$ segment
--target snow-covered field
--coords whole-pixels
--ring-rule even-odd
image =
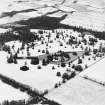
[[[15,100],[15,101],[20,100],[25,100],[23,99],[28,100],[29,96],[25,93],[19,91],[21,90],[15,89],[12,87],[4,83],[0,80],[0,103],[1,103],[6,100],[10,101]]]
[[[79,74],[80,76],[89,78],[89,79],[100,83],[105,84],[105,57],[103,58],[99,61],[97,62],[93,65],[92,65],[87,69]]]
[[[45,15],[45,16],[56,17],[60,17],[66,14],[68,16],[60,22],[63,24],[73,26],[78,26],[76,27],[82,26],[83,28],[95,30],[100,31],[105,31],[105,11],[105,1],[103,0],[98,1],[98,0],[78,0],[43,0],[37,1],[39,0],[23,0],[19,2],[17,1],[19,0],[1,0],[0,3],[0,12],[1,16],[0,20],[0,24],[4,24],[11,23],[22,20],[28,20],[28,19],[37,17]],[[9,15],[11,14],[7,12],[10,12],[13,12],[11,11],[18,11],[18,13],[17,13],[12,16]],[[20,11],[24,10],[28,10],[29,9],[33,9],[32,11],[24,12],[26,11],[22,12]],[[3,13],[5,13],[6,11],[7,13],[6,17]],[[51,14],[48,13],[50,12]]]
[[[105,98],[105,88],[102,86],[89,80],[87,80],[78,76],[75,77],[75,78],[69,81],[65,84],[58,88],[48,93],[45,97],[46,97],[51,100],[53,100],[59,103],[59,104],[66,105],[104,105],[105,103],[104,96]]]
[[[33,34],[38,36],[39,40],[36,40],[32,43],[25,44],[19,41],[6,42],[4,46],[10,48],[10,52],[6,52],[0,50],[0,74],[8,77],[20,83],[30,86],[34,91],[34,89],[39,91],[39,93],[43,93],[48,91],[46,97],[59,103],[63,105],[105,105],[104,96],[105,98],[105,88],[101,85],[97,83],[92,82],[95,81],[100,82],[105,85],[105,72],[104,70],[105,58],[102,59],[102,56],[105,56],[104,52],[100,51],[105,44],[105,40],[98,39],[89,33],[84,34],[79,32],[67,29],[45,30],[39,30],[29,29]],[[71,26],[75,26],[93,30],[101,32],[105,31],[105,0],[0,0],[0,26],[2,27],[9,24],[10,26],[27,25],[27,21],[36,19],[38,17],[45,17],[41,20],[48,18],[49,21],[52,16],[57,20],[57,24],[55,20],[55,25],[61,24]],[[56,54],[61,51],[64,52],[75,52],[75,53],[88,51],[90,53],[86,55],[82,53],[76,56],[77,60],[73,61],[67,61],[64,68],[60,63],[50,63],[45,66],[41,61],[36,65],[31,64],[32,60],[31,56],[32,57],[50,54]],[[16,89],[0,81],[0,102],[7,100],[11,101],[12,100],[28,99],[30,97],[26,95],[28,94],[23,93]],[[17,62],[17,64],[13,63],[6,62],[12,56]],[[29,66],[29,70],[25,71],[20,70],[20,67],[23,67],[25,64],[28,68]],[[0,28],[0,34],[9,31],[9,29]],[[65,80],[63,77],[64,72],[68,75],[70,80],[68,81],[67,76]],[[74,75],[80,74],[71,80],[71,73],[75,73]],[[14,55],[17,55],[23,58],[19,59],[19,58],[15,59]],[[76,70],[76,67],[81,67],[83,70]],[[94,54],[93,50],[97,50],[97,54]],[[39,31],[43,31],[43,34],[40,34]],[[61,58],[54,58],[55,62],[56,60]],[[60,73],[60,76],[57,76],[57,73]],[[85,77],[89,78],[90,80],[83,78]],[[25,57],[31,57],[28,59]],[[62,59],[66,59],[63,56]],[[74,57],[70,57],[71,60]],[[79,63],[79,59],[81,62],[83,63]],[[29,24],[32,24],[30,21]],[[42,26],[41,28],[43,28],[43,24]],[[93,81],[90,81],[92,79]],[[33,20],[33,25],[34,26]]]
[[[103,23],[105,20],[104,18],[105,16],[104,14],[90,12],[89,14],[85,13],[74,13],[73,15],[69,15],[65,20],[61,21],[62,24],[65,24],[73,26],[78,26],[79,27],[80,26],[87,29],[91,29],[97,31],[104,31],[105,25]],[[94,16],[94,20],[93,18]]]
[[[62,79],[61,78],[56,76],[56,72],[59,71],[63,73],[65,71],[64,68],[61,68],[61,69],[56,66],[58,65],[55,65],[55,70],[52,70],[52,66],[54,65],[50,64],[49,65],[44,67],[44,66],[40,68],[42,69],[37,69],[38,65],[37,66],[33,65],[30,64],[30,60],[27,60],[28,64],[28,65],[30,69],[29,71],[22,71],[21,72],[20,67],[24,65],[24,61],[22,60],[18,60],[18,64],[7,64],[6,61],[6,54],[5,52],[3,57],[3,51],[1,55],[0,53],[0,69],[1,67],[0,73],[13,79],[21,83],[28,85],[34,89],[41,91],[43,91],[47,89],[52,89],[54,87],[55,83],[59,83]]]

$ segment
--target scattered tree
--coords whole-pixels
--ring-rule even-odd
[[[59,72],[58,71],[56,75],[58,76],[61,76],[61,73]]]

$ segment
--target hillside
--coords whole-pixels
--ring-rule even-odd
[[[52,22],[47,21],[47,23],[48,24],[55,22],[55,20],[60,20],[56,22],[58,23],[57,24],[53,24],[54,27],[55,25],[58,29],[59,25],[58,24],[62,25],[61,24],[69,26],[75,26],[79,27],[80,26],[84,28],[89,29],[100,31],[105,31],[105,1],[103,0],[82,0],[10,0],[12,1],[6,0],[1,0],[0,3],[0,24],[2,25],[4,24],[8,26],[8,24],[11,25],[17,24],[18,23],[22,25],[24,21],[25,23],[30,21],[30,19],[35,19],[35,21],[38,17],[37,23],[41,21],[39,20],[43,20],[43,16],[45,20],[50,19],[48,20],[52,20],[52,21]],[[42,22],[41,23],[43,26],[37,28],[43,28],[47,25],[44,25],[46,22],[46,21]],[[35,26],[40,24],[36,24],[36,20],[35,22]],[[65,16],[65,18],[61,18],[64,16]],[[52,19],[52,18],[55,19],[53,20]],[[33,21],[30,22],[33,23]],[[38,27],[33,27],[36,28]],[[27,23],[26,25],[28,25]],[[48,27],[50,27],[49,25]]]

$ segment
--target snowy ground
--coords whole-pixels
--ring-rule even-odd
[[[0,33],[4,33],[8,31],[8,29],[6,29],[0,28]]]
[[[30,86],[34,89],[41,91],[48,89],[48,90],[54,88],[56,82],[57,83],[58,83],[62,81],[62,78],[56,76],[56,73],[59,72],[61,73],[61,75],[65,72],[68,67],[68,64],[65,68],[61,67],[58,67],[58,65],[50,64],[46,66],[42,66],[41,60],[39,64],[41,67],[41,69],[38,69],[38,65],[32,65],[30,64],[31,60],[27,60],[23,59],[24,60],[18,60],[18,64],[7,64],[6,58],[10,55],[6,53],[1,51],[0,54],[0,66],[2,69],[1,71],[0,69],[0,73],[9,77],[19,82]],[[35,45],[34,51],[31,47],[29,50],[31,52],[31,56],[36,56],[43,55],[43,53],[38,51],[39,48],[42,52],[42,50],[46,50],[46,48],[48,49],[50,53],[54,53],[60,50],[68,52],[76,51],[80,51],[82,50],[78,48],[74,50],[71,46],[67,46],[66,45],[66,40],[65,42],[62,39],[62,35],[60,39],[55,40],[53,39],[56,38],[56,34],[51,34],[51,36],[50,40],[54,40],[54,41],[53,43],[48,43],[48,38],[46,37],[49,33],[49,32],[45,34],[45,37],[43,34],[44,40],[45,38],[44,43],[46,43],[45,42],[49,44],[49,46],[45,46],[47,45],[45,44],[41,44],[40,42],[34,42],[38,44],[39,45]],[[20,48],[22,44],[18,41],[12,41],[5,44],[9,46],[12,50],[12,54],[15,54],[18,48]],[[27,56],[27,52],[26,51],[27,45],[25,45],[25,49],[19,52],[18,56],[22,57],[26,57]],[[25,63],[26,61],[28,66],[30,70],[25,72],[20,70],[20,67],[24,65]],[[59,41],[62,42],[63,42],[64,46],[59,46]],[[55,70],[52,70],[53,65],[55,68]],[[14,49],[12,49],[12,46],[15,45]],[[76,37],[76,32],[74,34]],[[69,39],[67,38],[64,39],[67,40]],[[73,33],[71,30],[71,34]],[[66,46],[66,48],[64,47]],[[55,48],[56,46],[56,50]],[[24,78],[23,76],[24,74]]]
[[[77,65],[78,64],[78,60],[77,60],[71,64],[71,66],[68,65],[70,64],[66,64],[65,68],[62,67],[58,65],[52,64],[48,64],[47,66],[43,66],[42,63],[42,61],[40,61],[39,65],[34,65],[30,64],[31,60],[25,59],[23,59],[17,60],[18,64],[7,64],[7,55],[9,58],[9,54],[6,53],[1,51],[0,54],[0,66],[2,69],[1,71],[0,69],[0,73],[9,77],[21,83],[31,86],[32,88],[42,92],[47,89],[49,90],[53,88],[54,88],[55,84],[60,82],[61,84],[63,78],[56,76],[57,71],[61,73],[61,75],[66,72],[68,72],[65,70],[69,69],[73,71],[74,71],[72,68],[73,64]],[[99,48],[100,44],[105,44],[105,41],[97,39],[98,41],[95,45],[93,48],[93,46],[89,46],[89,38],[93,37],[93,38],[95,37],[90,35],[86,35],[83,37],[87,40],[87,44],[86,45],[82,42],[83,38],[82,39],[81,34],[75,31],[75,32],[72,30],[68,30],[58,29],[53,31],[55,32],[53,34],[51,30],[42,30],[45,31],[43,35],[39,35],[41,34],[37,35],[42,38],[41,41],[37,41],[33,42],[35,43],[34,50],[33,48],[29,48],[30,56],[38,56],[46,54],[47,53],[42,53],[42,50],[45,50],[46,52],[46,48],[49,52],[50,53],[55,53],[61,50],[62,51],[68,52],[77,51],[83,51],[87,48],[89,48],[92,50],[91,53],[91,55],[87,56],[86,55],[84,59],[83,60],[81,55],[80,59],[81,58],[83,63],[81,65],[83,68],[84,70],[86,65],[89,66],[101,58],[99,57],[97,57],[95,61],[94,59],[94,55],[95,56],[92,51],[96,47],[97,48]],[[4,44],[10,46],[11,51],[13,55],[17,52],[18,48],[21,48],[22,44],[21,42],[17,41],[12,41]],[[72,38],[72,36],[76,38],[74,39],[81,42],[81,44],[77,46],[78,45],[73,44],[71,45],[67,44],[68,41],[71,35]],[[27,45],[25,45],[23,50],[20,50],[18,54],[19,57],[23,57],[24,58],[28,56],[27,53]],[[20,70],[20,66],[21,68],[27,61],[27,66],[28,66],[30,70],[26,71],[25,72]],[[56,30],[59,34],[60,32],[59,38],[56,38]],[[39,31],[37,30],[30,30],[34,32]],[[52,70],[53,65],[55,68],[55,70]],[[50,33],[50,37],[48,41],[48,36]],[[63,46],[60,46],[60,43],[63,43]],[[38,66],[41,66],[41,69],[38,69]],[[14,49],[12,48],[13,46],[14,44]],[[41,43],[43,40],[43,44]],[[52,41],[52,43],[49,42]],[[40,52],[37,51],[40,50]],[[80,47],[82,46],[83,48]],[[63,32],[63,36],[62,34]],[[90,61],[89,59],[90,57]],[[23,76],[24,74],[24,78]]]
[[[22,20],[28,20],[28,19],[37,17],[45,15],[45,16],[56,17],[60,17],[66,14],[68,16],[60,22],[63,24],[73,26],[82,26],[83,28],[95,30],[100,31],[105,31],[105,17],[105,1],[103,0],[98,1],[98,0],[78,0],[43,0],[37,1],[39,0],[23,0],[20,2],[19,2],[16,0],[1,0],[0,3],[0,16],[1,16],[0,20],[0,24],[4,24],[11,23]],[[12,16],[8,16],[11,14],[9,13],[7,13],[13,11],[18,11],[18,13],[16,13]],[[24,12],[20,12],[23,10],[27,10],[29,9],[33,9],[32,11]],[[4,13],[7,12],[6,16],[2,13]],[[48,13],[50,12],[51,14]]]
[[[89,78],[89,79],[100,83],[105,84],[105,67],[104,69],[105,63],[105,57],[103,58],[98,62],[97,62],[93,65],[92,65],[87,69],[84,71],[80,73],[80,76]]]
[[[90,12],[89,14],[85,13],[74,13],[73,15],[69,15],[65,20],[61,21],[62,24],[65,24],[73,26],[79,26],[77,27],[82,26],[83,28],[90,29],[97,31],[104,31],[105,25],[103,23],[105,20],[104,18],[105,16],[104,14]],[[94,19],[91,18],[95,17],[94,18]],[[98,14],[98,18],[97,16]]]
[[[0,80],[0,103],[1,103],[6,100],[10,101],[15,100],[25,100],[23,99],[28,100],[29,96],[25,93],[18,91],[20,90],[15,89],[12,87],[4,83]]]
[[[98,68],[96,64],[96,66],[97,70],[92,69],[92,71],[90,70],[93,64],[97,62],[98,60],[102,59],[102,56],[105,56],[104,52],[100,50],[105,46],[105,40],[100,39],[96,38],[92,35],[89,33],[82,33],[75,31],[67,29],[45,30],[37,30],[32,29],[30,30],[34,35],[38,35],[38,39],[33,42],[26,43],[26,42],[22,43],[20,40],[7,42],[2,46],[1,45],[0,58],[0,74],[1,74],[15,80],[16,81],[23,84],[30,86],[33,90],[37,90],[40,94],[44,94],[45,96],[46,97],[59,103],[63,105],[71,105],[69,104],[76,105],[100,105],[98,104],[104,105],[105,101],[103,101],[104,99],[104,95],[105,89],[99,84],[84,78],[85,74],[86,72],[86,76],[92,77],[96,77],[95,79],[103,80],[105,84],[104,72],[104,68],[101,74],[99,69],[100,65],[104,67],[104,64],[105,60],[102,62],[100,61],[102,64],[98,64]],[[58,54],[58,52],[63,52],[63,51],[67,53],[68,52],[72,52],[72,53],[69,54],[69,61],[65,61],[65,67],[61,66],[62,62],[58,63],[61,59],[59,58],[60,60],[53,58],[53,61],[59,61],[56,63],[50,62],[45,66],[42,62],[43,61],[39,59],[39,63],[36,65],[31,64],[31,58],[36,56],[40,58],[40,57],[44,57],[51,54]],[[13,61],[12,63],[6,61],[12,56],[14,61],[17,53],[17,63],[16,65]],[[26,71],[19,70],[21,69],[19,68],[25,65],[30,68]],[[81,66],[82,70],[76,70],[77,65]],[[94,49],[97,49],[97,54],[93,53]],[[70,76],[65,78],[63,77],[66,72],[66,76]],[[79,59],[81,59],[83,63],[79,63]],[[58,72],[60,72],[60,76],[56,76]],[[82,71],[84,71],[79,75],[81,76],[76,76]],[[86,50],[90,54],[85,54]],[[74,51],[78,55],[73,55]],[[71,73],[74,73],[72,77]],[[46,96],[45,92],[48,92]],[[71,61],[75,59],[77,60],[73,61]],[[62,55],[58,55],[59,57]],[[30,56],[30,59],[26,59],[29,58]]]
[[[62,76],[65,71],[66,73],[67,68],[71,70],[73,70],[68,66],[70,65],[66,65],[65,68],[61,67],[57,67],[59,66],[55,64],[50,64],[46,66],[42,66],[41,60],[39,64],[39,65],[33,65],[29,63],[32,61],[28,60],[24,60],[26,59],[21,60],[17,60],[18,62],[18,64],[7,64],[6,60],[7,54],[4,52],[0,52],[1,53],[0,56],[1,54],[0,58],[1,56],[0,61],[0,66],[2,69],[1,68],[0,73],[11,78],[12,79],[13,79],[19,82],[30,86],[30,88],[31,86],[33,90],[35,89],[41,92],[44,92],[44,90],[50,90],[54,88],[56,83],[58,83],[58,84],[62,82],[62,78],[57,76],[56,77],[57,72],[60,72]],[[26,61],[27,63],[28,68],[29,66],[29,70],[27,71],[22,71],[21,72],[20,67],[22,67]],[[41,68],[42,69],[38,69],[38,67],[40,64]],[[52,68],[54,65],[55,69],[53,70]]]
[[[5,59],[2,59],[3,53],[0,60],[1,64],[0,62],[0,66],[2,69],[1,68],[0,73],[13,79],[21,83],[28,85],[32,87],[32,89],[37,89],[35,90],[43,91],[47,89],[50,89],[54,87],[55,83],[59,83],[62,79],[56,76],[56,72],[59,71],[63,73],[65,71],[62,67],[60,70],[60,68],[58,69],[57,65],[55,66],[56,70],[52,70],[52,66],[54,65],[50,64],[46,67],[46,66],[44,67],[43,65],[42,69],[37,69],[38,65],[37,66],[33,65],[32,66],[29,62],[30,62],[28,59],[27,63],[28,62],[28,67],[29,65],[30,69],[29,71],[25,71],[25,72],[20,70],[20,67],[24,65],[24,61],[22,60],[18,60],[18,64],[7,64],[5,60],[7,59],[3,57]],[[6,55],[5,52],[4,55]]]
[[[69,81],[65,84],[58,88],[50,92],[48,92],[50,93],[46,95],[47,98],[55,101],[59,103],[59,104],[66,105],[104,105],[105,103],[104,96],[105,98],[105,88],[102,86],[89,80],[87,80],[78,76],[75,77],[75,78]]]

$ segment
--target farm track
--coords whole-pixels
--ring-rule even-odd
[[[37,57],[37,56],[29,56],[23,57],[19,56],[21,57],[15,57],[13,58],[20,59],[31,59]],[[47,56],[47,54],[42,54],[44,55],[39,55],[38,57],[40,61],[41,60],[42,60],[46,58]],[[77,52],[82,53],[84,53],[79,55],[78,53],[77,57],[80,57],[86,52],[82,51],[74,51],[75,52],[79,53]],[[76,57],[75,59],[69,60],[66,62],[65,63],[72,61],[72,62],[78,59]],[[73,53],[73,50],[72,52],[64,52],[67,53]],[[52,52],[51,55],[53,54]]]

